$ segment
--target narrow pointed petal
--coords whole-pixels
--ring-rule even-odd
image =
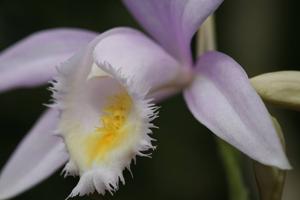
[[[190,45],[192,37],[199,27],[209,15],[213,13],[222,2],[222,0],[153,0],[149,1],[127,0],[122,0],[125,4],[139,22],[169,53],[183,62],[187,65],[191,65],[191,54]]]
[[[273,72],[259,75],[255,77],[251,78],[251,82],[261,97],[266,101],[273,104],[288,108],[293,109],[300,111],[300,71],[279,71],[277,72]]]
[[[92,40],[97,34],[89,31],[77,29],[51,29],[49,30],[41,31],[31,35],[15,44],[7,49],[0,53],[0,92],[21,87],[32,87],[47,83],[56,73],[56,66],[70,57],[79,49]]]
[[[62,139],[54,135],[53,133],[56,128],[58,120],[58,111],[54,110],[51,110],[46,112],[19,145],[14,153],[2,170],[0,176],[0,199],[6,199],[11,198],[34,186],[49,176],[65,163],[68,157]]]
[[[181,89],[177,84],[181,81],[182,69],[178,62],[167,53],[158,45],[140,32],[129,28],[116,28],[101,34],[87,46],[58,68],[59,74],[53,83],[53,96],[55,100],[54,107],[60,109],[61,115],[58,131],[62,136],[70,154],[70,159],[64,170],[67,175],[80,175],[80,180],[71,193],[69,197],[86,195],[95,191],[102,194],[108,191],[112,193],[118,189],[120,180],[124,183],[122,172],[130,166],[131,161],[137,156],[144,156],[145,151],[153,150],[151,135],[154,125],[150,122],[156,117],[157,110],[150,98],[156,97],[157,92],[163,90],[159,97],[169,87],[177,91]]]
[[[289,169],[290,166],[274,127],[270,116],[263,103],[251,85],[246,74],[238,63],[228,56],[224,54],[216,52],[209,52],[200,57],[196,70],[197,75],[194,80],[191,86],[185,90],[184,95],[188,106],[193,115],[203,124],[211,130],[215,134],[255,160],[266,165],[270,165],[278,167],[282,169]]]

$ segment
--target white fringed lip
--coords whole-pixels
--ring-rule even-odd
[[[81,196],[96,191],[103,194],[106,190],[112,192],[118,188],[119,179],[124,183],[124,179],[122,175],[123,170],[130,167],[131,160],[135,159],[136,155],[143,155],[143,152],[153,149],[150,128],[154,126],[151,122],[156,116],[156,108],[146,96],[148,89],[136,85],[132,78],[122,76],[121,70],[117,70],[108,64],[96,64],[104,75],[98,76],[99,72],[94,76],[89,74],[88,79],[77,88],[73,88],[68,92],[61,94],[60,99],[57,105],[61,107],[61,118],[58,131],[62,136],[68,149],[70,156],[70,160],[64,170],[66,175],[80,175],[79,182],[70,195],[70,197],[77,195]],[[61,83],[59,78],[56,83]]]
[[[60,121],[57,132],[63,137],[69,153],[70,159],[64,169],[65,175],[80,175],[80,180],[69,196],[84,195],[96,191],[103,194],[107,191],[111,193],[118,189],[119,179],[124,184],[123,170],[130,167],[131,160],[135,159],[137,155],[146,156],[149,150],[154,149],[150,135],[154,126],[151,122],[157,115],[157,108],[152,102],[148,92],[155,88],[159,88],[174,82],[180,74],[179,67],[176,61],[157,45],[140,33],[127,28],[119,28],[103,34],[98,37],[84,49],[58,68],[59,74],[53,83],[53,96],[55,103],[52,105],[61,111]],[[115,47],[113,52],[109,55],[111,45]],[[127,50],[136,50],[136,54]],[[117,60],[122,59],[122,66]],[[120,45],[118,49],[115,45]]]

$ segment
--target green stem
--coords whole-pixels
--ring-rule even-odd
[[[215,26],[214,17],[212,14],[203,24],[199,30],[198,32],[197,39],[197,54],[200,55],[205,52],[208,51],[216,50],[217,48],[216,36],[215,31]]]
[[[243,178],[242,172],[240,164],[240,153],[228,144],[223,141],[219,139],[217,139],[217,143],[219,150],[219,151],[223,164],[227,178],[228,187],[229,193],[229,199],[232,200],[248,200],[248,192],[244,183]]]

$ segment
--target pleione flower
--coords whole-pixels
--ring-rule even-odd
[[[107,191],[112,193],[118,189],[120,182],[125,183],[122,173],[126,168],[130,170],[130,163],[138,156],[149,156],[149,151],[155,148],[152,143],[153,119],[159,115],[155,104],[182,90],[188,107],[196,119],[218,136],[234,146],[253,159],[264,164],[286,169],[290,167],[269,115],[262,101],[252,87],[246,74],[240,65],[227,55],[219,52],[208,52],[202,55],[194,62],[191,53],[190,44],[193,36],[205,19],[215,11],[222,1],[218,0],[152,0],[146,1],[124,0],[125,4],[135,17],[153,38],[147,36],[139,31],[129,28],[116,28],[100,34],[76,29],[56,29],[35,34],[4,51],[0,56],[0,91],[21,87],[31,87],[52,81],[53,103],[21,143],[2,171],[0,178],[0,199],[10,198],[28,189],[49,176],[64,164],[64,175],[80,176],[80,180],[69,196],[83,195],[96,192],[103,194]]]

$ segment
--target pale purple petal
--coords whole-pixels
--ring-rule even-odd
[[[208,16],[213,13],[222,2],[222,0],[153,0],[149,1],[133,0],[122,0],[135,17],[148,32],[170,53],[176,58],[180,59],[184,64],[189,65],[191,64],[191,58],[190,45],[192,37],[199,27]]]
[[[47,83],[55,75],[56,71],[55,67],[63,61],[64,61],[74,54],[78,49],[84,46],[89,42],[97,35],[96,33],[84,30],[68,28],[52,29],[35,33],[22,40],[0,53],[0,92],[2,92],[11,89],[22,87],[31,87]]]
[[[154,96],[160,98],[175,91],[179,91],[186,80],[185,74],[186,72],[175,59],[168,54],[165,50],[143,34],[137,30],[126,28],[121,28],[113,30],[115,33],[99,41],[95,48],[94,57],[97,63],[108,63],[115,68],[121,70],[125,77],[132,77],[132,81],[134,81],[136,85],[148,87],[152,90],[150,92],[152,97]]]
[[[202,123],[218,136],[234,146],[252,158],[266,165],[270,165],[278,167],[282,169],[289,169],[290,165],[286,157],[275,129],[273,126],[270,116],[263,103],[255,91],[251,86],[246,74],[238,63],[228,56],[224,54],[216,52],[209,52],[200,57],[196,70],[198,74],[190,87],[185,90],[184,95],[189,108],[194,116]]]
[[[44,114],[20,144],[1,172],[0,177],[0,199],[5,199],[13,197],[32,187],[49,176],[65,163],[68,158],[62,139],[54,135],[53,133],[56,128],[58,120],[58,111],[54,110],[50,110]]]

